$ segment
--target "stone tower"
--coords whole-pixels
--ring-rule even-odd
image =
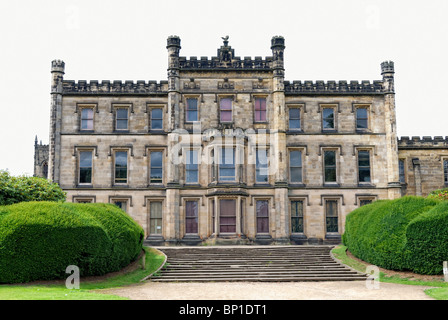
[[[33,176],[38,177],[48,178],[48,172],[49,152],[49,146],[47,145],[43,145],[41,140],[38,144],[38,139],[36,135],[35,139],[34,148],[34,172]]]

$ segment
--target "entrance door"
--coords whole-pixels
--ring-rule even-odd
[[[224,200],[220,200],[220,221],[219,219],[220,227],[220,233],[236,233],[236,200],[232,199],[226,199]]]

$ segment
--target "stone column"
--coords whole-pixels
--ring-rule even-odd
[[[396,126],[395,92],[394,89],[394,62],[390,61],[384,61],[381,65],[383,80],[384,103],[385,107],[385,124],[387,155],[388,190],[389,199],[395,199],[401,197],[401,185],[399,179],[398,150],[398,146]]]
[[[62,88],[63,78],[65,71],[65,63],[61,60],[52,60],[51,71],[52,76],[51,83],[51,106],[49,148],[49,163],[48,176],[49,180],[59,184],[60,178],[60,163],[61,141],[61,134],[62,100],[63,86]]]

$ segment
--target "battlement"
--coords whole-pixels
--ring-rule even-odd
[[[398,148],[401,149],[427,148],[448,148],[448,136],[444,137],[440,136],[435,136],[434,138],[430,136],[422,136],[424,137],[416,136],[409,137],[405,136],[398,139]]]
[[[118,80],[111,81],[107,80],[100,81],[96,80],[91,80],[90,82],[83,80],[76,81],[70,80],[63,80],[63,94],[81,94],[83,95],[108,94],[168,94],[168,81],[149,81],[139,80],[136,82],[129,80],[124,81]]]
[[[365,80],[360,82],[355,80],[349,82],[344,80],[338,81],[323,81],[320,80],[316,81],[292,81],[294,82],[286,81],[284,82],[285,86],[285,94],[359,94],[383,94],[383,81],[379,80],[376,80],[372,82]]]
[[[197,69],[212,70],[210,69],[227,70],[231,69],[242,70],[246,69],[249,70],[272,70],[272,57],[267,57],[264,59],[258,56],[253,59],[250,57],[234,57],[228,61],[224,61],[218,57],[211,57],[210,59],[207,57],[200,57],[200,60],[196,57],[191,57],[188,59],[185,57],[179,57],[179,65],[180,69]]]

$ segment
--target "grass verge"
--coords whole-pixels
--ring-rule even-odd
[[[425,293],[431,297],[438,300],[448,300],[448,283],[444,281],[442,275],[439,279],[425,280],[415,279],[414,277],[404,276],[394,271],[384,269],[380,268],[380,275],[379,280],[383,282],[410,285],[415,285],[435,287],[435,288],[426,289]],[[351,258],[347,254],[347,247],[341,245],[336,247],[332,251],[334,257],[344,264],[358,271],[365,273],[367,268],[370,264],[366,262]]]
[[[80,280],[80,289],[67,289],[64,282],[59,281],[54,284],[31,284],[9,285],[0,285],[0,300],[126,300],[126,298],[114,295],[100,293],[95,291],[96,290],[121,287],[138,283],[144,278],[158,269],[164,262],[164,255],[152,248],[144,247],[145,253],[145,269],[140,267],[128,272],[122,272],[110,277],[106,277],[95,280],[88,280],[86,281]]]

